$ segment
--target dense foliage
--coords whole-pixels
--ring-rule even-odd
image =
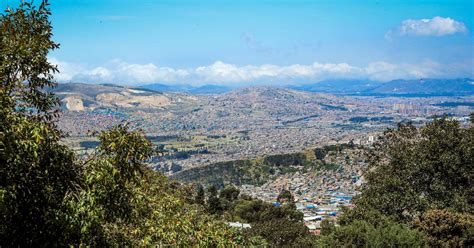
[[[297,210],[293,202],[293,197],[289,191],[283,190],[278,198],[282,204],[281,206],[276,206],[258,199],[253,199],[246,195],[241,195],[239,190],[232,186],[226,186],[219,192],[215,186],[209,186],[205,197],[205,202],[203,205],[208,213],[212,213],[230,222],[237,222],[250,224],[252,228],[244,229],[244,235],[250,239],[264,238],[269,246],[274,247],[310,247],[316,245],[316,241],[315,236],[311,235],[303,222],[303,214]],[[202,186],[196,185],[194,194],[196,201],[202,202]]]
[[[275,179],[279,176],[292,173],[325,170],[336,170],[340,168],[340,164],[328,163],[325,159],[327,155],[337,154],[345,149],[356,149],[357,147],[352,144],[340,144],[338,145],[327,145],[319,148],[311,149],[301,152],[272,155],[267,155],[260,158],[241,160],[226,161],[214,163],[207,166],[192,168],[172,175],[172,179],[184,182],[202,182],[203,184],[214,185],[220,188],[227,184],[240,185],[249,184],[258,186]]]
[[[349,225],[345,225],[335,229],[328,234],[322,236],[318,245],[322,247],[422,247],[426,244],[422,233],[415,230],[412,230],[405,225],[391,223],[387,225],[376,227],[365,221],[357,220]]]
[[[58,69],[47,61],[47,53],[59,45],[51,41],[50,13],[47,2],[43,1],[38,7],[23,2],[14,10],[8,10],[0,16],[0,220],[0,247],[46,247],[83,246],[106,247],[169,246],[187,247],[192,246],[246,246],[262,244],[261,238],[247,239],[236,230],[228,228],[226,224],[205,213],[198,205],[191,204],[186,197],[185,188],[171,183],[162,175],[148,169],[143,163],[152,153],[150,142],[138,131],[130,131],[126,124],[99,134],[100,144],[95,154],[85,159],[79,158],[67,147],[61,144],[62,133],[54,125],[58,101],[52,94],[46,93],[45,88],[54,86],[53,75]]]
[[[371,237],[387,228],[396,228],[398,234],[402,235],[404,242],[413,242],[415,237],[421,240],[420,232],[426,245],[437,247],[469,247],[473,245],[474,221],[474,189],[473,185],[474,173],[474,127],[473,123],[468,127],[461,127],[459,122],[445,118],[439,118],[423,127],[418,128],[410,124],[400,124],[397,129],[386,131],[369,154],[370,167],[364,176],[366,181],[361,194],[353,200],[357,207],[351,210],[346,210],[344,214],[340,219],[341,228],[337,228],[325,240],[333,240],[330,242],[347,242],[362,235],[364,244],[371,244],[375,241],[379,242],[380,238]],[[396,237],[390,237],[397,247],[401,241]],[[423,246],[421,241],[420,243],[410,243],[415,246]],[[368,236],[361,234],[376,232]]]

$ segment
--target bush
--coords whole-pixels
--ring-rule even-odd
[[[402,224],[397,224],[391,223],[383,227],[376,228],[366,221],[357,220],[348,225],[346,225],[336,228],[328,235],[322,236],[318,242],[318,245],[322,247],[425,247],[425,240],[422,233],[408,228],[408,227]]]
[[[413,226],[427,235],[427,239],[429,246],[434,247],[472,247],[474,244],[474,237],[472,232],[474,227],[474,216],[467,214],[454,213],[447,210],[429,210],[414,221]]]

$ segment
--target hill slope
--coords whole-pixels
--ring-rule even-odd
[[[168,106],[179,103],[189,102],[195,99],[192,97],[180,94],[165,93],[158,91],[148,89],[133,87],[127,87],[115,85],[101,85],[77,83],[68,83],[66,84],[60,84],[51,91],[58,95],[64,104],[65,109],[72,111],[81,111],[89,109],[90,110],[100,107],[129,108],[159,108]]]

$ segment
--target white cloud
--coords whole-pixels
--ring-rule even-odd
[[[316,82],[327,79],[369,79],[383,81],[403,78],[408,79],[413,78],[474,76],[472,70],[457,70],[456,68],[468,68],[470,64],[463,67],[462,64],[442,65],[433,61],[427,60],[419,64],[393,64],[381,61],[371,63],[365,67],[359,67],[344,63],[329,63],[297,64],[282,66],[269,64],[240,66],[219,61],[209,65],[185,69],[177,69],[169,67],[159,67],[151,63],[147,64],[131,64],[116,60],[94,68],[86,68],[82,66],[60,61],[51,57],[50,62],[58,65],[60,72],[55,78],[62,83],[70,81],[92,83],[112,83],[117,84],[140,85],[154,83],[183,84],[192,84],[196,85],[209,84],[231,85],[236,84],[246,85],[303,83]]]
[[[403,20],[400,26],[393,30],[391,30],[386,34],[386,38],[390,38],[389,39],[395,35],[406,36],[441,36],[452,35],[458,33],[467,33],[468,30],[464,23],[460,22],[448,17],[446,18],[437,16],[430,19],[421,19],[417,20],[411,19]]]
[[[95,68],[89,72],[89,75],[92,76],[100,78],[104,80],[111,77],[111,72],[107,69],[103,67],[98,67],[96,68]]]
[[[240,67],[230,64],[218,61],[209,66],[198,67],[195,71],[198,80],[205,82],[214,82],[219,81],[224,83],[229,82],[239,83],[246,82],[258,83],[261,82],[265,83],[284,84],[293,81],[311,80],[323,79],[333,77],[354,77],[359,75],[361,70],[346,63],[336,64],[327,63],[327,64],[315,63],[311,65],[305,65],[297,64],[286,66],[282,66],[267,64],[257,66],[249,65]]]
[[[430,60],[426,60],[419,64],[401,64],[397,65],[381,61],[377,62],[371,63],[365,68],[365,73],[369,79],[380,81],[387,81],[395,79],[402,79],[425,78],[450,77],[455,76],[460,76],[449,72],[444,70],[440,64]]]
[[[56,58],[49,58],[49,62],[57,66],[60,72],[60,73],[56,74],[55,76],[56,80],[61,81],[71,81],[76,74],[77,76],[77,73],[86,70],[82,66],[75,64],[57,60]]]

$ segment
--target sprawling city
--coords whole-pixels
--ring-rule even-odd
[[[474,247],[474,30],[474,3],[467,1],[408,2],[348,1],[207,1],[85,1],[69,0],[31,1],[8,0],[1,3],[0,36],[0,247]]]

